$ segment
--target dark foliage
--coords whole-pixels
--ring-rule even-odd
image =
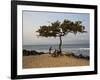
[[[43,52],[38,52],[34,50],[31,51],[27,50],[23,50],[23,56],[36,55],[46,54]]]
[[[85,56],[81,54],[77,55],[76,55],[73,53],[68,53],[64,55],[67,56],[71,57],[71,56],[76,58],[79,59],[85,59],[89,60],[90,59],[89,56]]]

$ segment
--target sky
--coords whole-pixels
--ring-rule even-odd
[[[87,13],[76,13],[60,12],[45,12],[41,11],[43,12],[35,11],[23,11],[23,24],[22,22],[23,26],[23,38],[22,42],[23,40],[23,45],[33,45],[48,44],[59,44],[59,38],[57,37],[58,38],[51,37],[47,38],[43,37],[38,37],[37,35],[39,34],[36,32],[40,27],[40,26],[44,25],[48,25],[52,22],[59,20],[61,22],[65,19],[67,19],[73,21],[82,21],[82,25],[86,26],[85,27],[85,31],[86,29],[87,33],[78,33],[75,35],[71,33],[70,33],[62,38],[63,42],[63,44],[89,44],[90,30],[89,32],[90,28],[89,30],[90,26],[90,15]]]

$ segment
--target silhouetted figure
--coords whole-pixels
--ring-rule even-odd
[[[51,55],[54,57],[58,56],[57,55],[57,50],[55,49],[54,53]]]
[[[51,54],[52,46],[50,46],[49,50],[49,54]]]
[[[63,54],[58,50],[56,51],[57,55],[58,56],[62,56]]]

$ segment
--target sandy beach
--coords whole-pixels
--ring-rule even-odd
[[[54,67],[66,67],[71,66],[69,67],[74,66],[88,66],[89,64],[89,60],[81,58],[77,58],[73,56],[69,56],[63,55],[64,56],[53,57],[48,54],[43,54],[41,55],[37,55],[23,56],[23,61],[22,59],[23,63],[23,68],[39,68]]]

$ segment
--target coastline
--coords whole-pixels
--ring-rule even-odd
[[[27,69],[28,68],[39,68],[54,67],[67,67],[71,66],[69,67],[76,66],[88,66],[89,64],[89,56],[77,55],[79,56],[74,55],[74,53],[65,52],[63,55],[64,56],[53,57],[49,54],[48,53],[38,52],[36,53],[38,54],[34,53],[32,56],[32,50],[30,55],[23,55],[23,68]],[[33,51],[35,52],[37,51]]]

